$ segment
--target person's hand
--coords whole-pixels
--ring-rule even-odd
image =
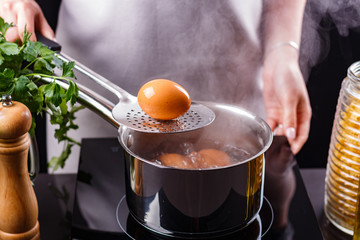
[[[276,129],[276,134],[287,136],[294,154],[298,153],[306,141],[309,133],[311,116],[311,108],[307,90],[298,62],[298,51],[289,46],[283,46],[269,52],[265,57],[264,62],[263,76],[264,82],[263,94],[266,112],[266,120],[273,131]]]
[[[9,28],[6,34],[6,40],[14,42],[17,40],[23,40],[25,25],[28,32],[32,33],[30,40],[36,41],[35,30],[39,31],[42,35],[50,39],[54,39],[54,33],[44,16],[44,15],[39,5],[33,0],[0,0],[0,16],[6,21],[4,22],[12,23],[16,26]]]

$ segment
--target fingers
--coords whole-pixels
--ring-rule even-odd
[[[305,143],[307,141],[310,128],[310,120],[300,121],[302,120],[296,122],[299,122],[293,125],[292,125],[288,123],[287,124],[286,128],[284,124],[280,124],[274,125],[277,121],[266,119],[267,122],[273,131],[275,136],[276,135],[281,135],[286,136],[290,144],[292,152],[296,154],[300,151],[302,147]],[[308,113],[306,119],[311,118],[311,113]]]
[[[0,12],[1,16],[6,22],[16,24],[17,20],[17,15],[13,10],[13,6],[11,3],[7,2],[3,3],[2,2]],[[18,38],[19,40],[19,36],[17,27],[10,27],[6,33],[6,36],[5,36],[8,41],[15,42]]]
[[[311,108],[309,102],[306,98],[300,98],[300,101],[295,103],[290,101],[288,103],[290,104],[285,107],[283,118],[283,126],[284,124],[283,131],[284,135],[286,136],[290,144],[293,153],[296,154],[299,152],[307,140],[310,129],[311,112]]]
[[[292,151],[294,154],[298,153],[307,140],[310,128],[311,108],[305,84],[304,84],[292,89],[288,87],[278,93],[282,96],[278,96],[275,98],[269,98],[265,99],[266,107],[266,114],[267,118],[266,120],[268,124],[274,132],[275,135],[282,135],[286,136],[291,146]],[[264,95],[268,97],[272,95]]]
[[[46,20],[40,7],[35,1],[31,0],[4,0],[0,2],[0,15],[6,22],[10,23],[12,22],[15,26],[7,30],[6,36],[7,40],[13,42],[17,40],[22,40],[24,35],[24,31],[25,27],[31,35],[30,40],[35,41],[36,39],[35,30],[38,30],[41,34],[50,39],[54,39],[54,33]]]
[[[285,104],[283,116],[283,122],[285,134],[291,146],[296,138],[297,133],[296,128],[297,130],[297,110],[296,106],[297,106],[295,99],[290,96],[289,98],[285,100]]]
[[[24,32],[25,26],[29,33],[31,33],[30,39],[31,41],[35,41],[36,40],[35,31],[35,20],[34,22],[35,14],[34,16],[35,13],[26,9],[20,9],[22,10],[18,12],[17,25],[18,32],[19,38],[21,40],[22,40],[24,36]]]
[[[307,141],[310,129],[311,115],[311,108],[309,103],[304,103],[306,104],[298,115],[297,137],[294,140],[291,145],[292,150],[294,154],[297,154],[305,143]]]
[[[272,130],[273,131],[275,131],[278,126],[278,124],[276,120],[269,118],[267,118],[266,121]]]

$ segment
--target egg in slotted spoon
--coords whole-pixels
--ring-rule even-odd
[[[215,119],[215,115],[213,111],[204,105],[192,102],[188,93],[183,87],[176,83],[166,79],[157,79],[148,82],[140,88],[137,98],[127,93],[126,98],[122,97],[117,105],[113,108],[113,116],[121,124],[138,131],[156,133],[170,133],[190,131],[198,129],[208,125]]]

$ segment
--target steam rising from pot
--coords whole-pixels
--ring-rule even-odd
[[[303,25],[302,39],[300,63],[302,67],[305,80],[308,77],[310,69],[325,58],[327,56],[330,49],[330,40],[329,38],[330,30],[336,29],[341,37],[347,37],[350,31],[360,31],[360,0],[346,0],[342,1],[334,0],[307,0]]]
[[[261,66],[261,42],[259,33],[261,10],[261,1],[240,1],[233,0],[225,2],[216,0],[198,1],[159,1],[158,7],[160,10],[156,12],[157,18],[154,35],[155,47],[158,54],[154,60],[157,64],[154,69],[154,75],[148,77],[144,82],[156,78],[167,78],[177,82],[187,89],[192,99],[225,103],[235,103],[262,114],[262,96],[260,88],[261,76],[259,70]],[[167,21],[163,19],[172,19]]]
[[[238,104],[254,112],[258,115],[263,116],[261,85],[261,70],[262,47],[261,23],[262,1],[237,1],[233,0],[228,2],[218,1],[187,1],[175,2],[160,1],[158,6],[162,10],[157,12],[156,33],[154,33],[155,45],[159,54],[156,59],[157,65],[154,69],[155,74],[144,80],[144,82],[152,78],[167,78],[179,82],[187,89],[194,100],[202,100]],[[327,56],[329,49],[329,32],[330,28],[336,28],[343,37],[349,34],[349,29],[357,29],[360,24],[360,0],[341,1],[331,0],[308,0],[306,6],[303,27],[300,61],[305,80],[307,80],[311,68],[321,61]],[[159,21],[170,17],[172,21]],[[174,15],[173,7],[179,10]]]

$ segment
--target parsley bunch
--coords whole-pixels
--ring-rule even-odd
[[[34,137],[36,125],[34,115],[42,115],[43,111],[47,112],[50,116],[50,123],[60,126],[55,131],[54,137],[60,142],[64,142],[64,149],[60,156],[52,158],[49,164],[54,171],[60,167],[64,167],[66,160],[71,153],[71,149],[74,144],[80,145],[80,143],[69,137],[66,133],[72,129],[77,129],[78,127],[74,122],[76,112],[83,107],[74,105],[78,96],[78,88],[74,80],[76,78],[73,71],[74,62],[65,63],[56,56],[55,52],[49,49],[41,43],[29,41],[31,35],[25,28],[22,43],[18,42],[15,43],[9,42],[5,39],[6,30],[14,25],[5,22],[1,17],[0,20],[0,94],[10,94],[13,100],[21,102],[27,106],[33,115],[32,125],[29,134]],[[63,89],[55,80],[59,80],[66,81],[69,86],[67,90]],[[54,80],[47,84],[39,84],[40,78],[48,78]],[[54,72],[56,68],[62,70],[61,76],[56,76]]]

